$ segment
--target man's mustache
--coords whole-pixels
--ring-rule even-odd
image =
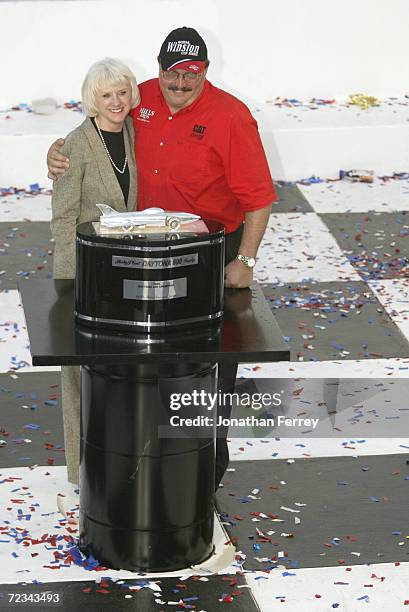
[[[168,90],[178,92],[191,92],[192,90],[192,89],[188,87],[184,87],[180,88],[179,87],[170,85],[169,87],[168,85]]]

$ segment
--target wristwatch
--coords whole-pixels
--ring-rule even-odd
[[[255,266],[256,262],[256,261],[253,257],[249,257],[242,254],[238,254],[236,257],[236,259],[240,261],[246,266],[251,269]]]

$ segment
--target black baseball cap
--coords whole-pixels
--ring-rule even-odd
[[[181,68],[196,73],[202,72],[205,69],[207,60],[207,48],[203,39],[195,29],[188,27],[183,27],[173,30],[166,38],[161,47],[158,58],[163,70],[171,70],[177,68]]]

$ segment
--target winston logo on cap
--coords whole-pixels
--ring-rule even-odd
[[[179,53],[182,55],[198,56],[199,52],[199,45],[193,45],[188,41],[175,41],[173,42],[168,42],[167,51],[169,53]]]

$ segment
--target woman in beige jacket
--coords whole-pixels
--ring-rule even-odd
[[[100,214],[96,204],[107,204],[119,211],[131,211],[136,209],[137,193],[137,177],[134,150],[134,135],[132,121],[128,116],[130,109],[138,105],[140,100],[137,84],[134,76],[128,67],[118,60],[107,58],[91,66],[84,80],[82,88],[82,102],[84,111],[87,116],[84,122],[67,136],[62,152],[70,159],[69,169],[53,185],[51,230],[55,241],[54,258],[54,279],[67,279],[75,277],[75,252],[76,226],[80,223],[97,220]],[[79,481],[80,407],[80,367],[64,366],[61,375],[65,449],[69,482],[77,485]]]

